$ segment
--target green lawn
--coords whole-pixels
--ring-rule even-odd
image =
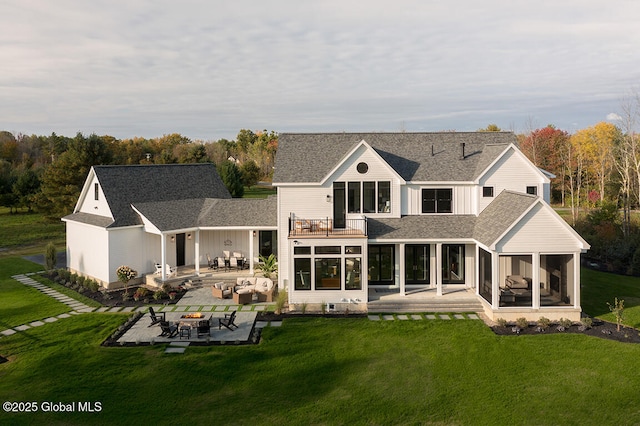
[[[640,424],[640,412],[634,407],[640,379],[635,373],[640,346],[579,335],[496,336],[480,321],[469,320],[431,321],[369,321],[365,319],[333,319],[311,318],[286,320],[281,328],[265,328],[260,346],[189,347],[183,355],[164,354],[164,345],[106,349],[99,344],[126,320],[127,315],[94,313],[75,316],[0,339],[0,354],[11,361],[0,365],[0,401],[58,402],[100,402],[100,413],[1,413],[3,424],[117,424],[128,423],[175,424],[179,418],[194,424],[433,424],[487,425]],[[637,292],[639,279],[583,270],[583,297],[589,309],[607,314],[600,301],[614,294],[630,300]],[[0,318],[5,320],[7,303],[15,298],[9,275],[38,270],[40,266],[18,259],[0,259]],[[43,318],[51,300],[40,294],[29,294],[31,317],[22,322]],[[636,306],[628,304],[631,319]],[[35,295],[48,299],[33,302]]]
[[[597,316],[609,321],[615,322],[615,318],[609,310],[607,303],[614,304],[614,298],[623,299],[625,303],[624,319],[623,323],[636,328],[640,328],[640,278],[613,274],[581,268],[581,280],[582,284],[581,295],[581,303],[583,311],[593,316]]]
[[[6,329],[70,311],[69,307],[63,304],[33,288],[24,285],[9,277],[16,274],[40,271],[43,266],[18,258],[0,258],[0,330]]]
[[[636,406],[640,377],[635,373],[640,347],[580,335],[496,336],[479,320],[369,322],[365,319],[287,319],[281,328],[266,328],[260,346],[189,347],[183,355],[163,354],[164,345],[133,348],[103,348],[98,344],[125,319],[124,315],[95,313],[73,317],[0,340],[0,352],[12,361],[0,365],[0,401],[100,402],[102,409],[99,413],[39,413],[0,414],[9,424],[177,424],[185,422],[196,424],[452,424],[468,425],[579,424],[638,424],[640,416]]]
[[[58,250],[63,250],[65,246],[64,222],[58,221],[50,221],[44,218],[42,214],[34,212],[30,213],[22,212],[10,214],[8,208],[1,207],[0,210],[0,218],[2,238],[0,242],[0,257],[5,257],[32,254],[43,254],[45,245],[51,240],[57,246]]]

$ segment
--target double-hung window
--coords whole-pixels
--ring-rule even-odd
[[[422,190],[422,213],[452,213],[452,188],[440,188],[436,189],[426,188]]]

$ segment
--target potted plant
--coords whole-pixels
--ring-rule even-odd
[[[272,253],[267,257],[260,255],[259,257],[260,263],[256,267],[257,270],[262,272],[262,275],[266,278],[271,278],[272,274],[277,274],[277,260],[276,256]]]

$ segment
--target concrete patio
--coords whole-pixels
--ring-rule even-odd
[[[236,305],[232,299],[218,299],[213,297],[210,285],[189,290],[175,305],[153,306],[156,313],[163,312],[170,323],[180,323],[182,314],[199,312],[203,314],[205,319],[212,318],[212,327],[209,334],[198,337],[194,327],[189,338],[177,336],[171,338],[165,337],[160,337],[161,330],[158,324],[149,327],[151,320],[146,308],[140,309],[144,314],[126,333],[117,340],[118,343],[170,343],[178,341],[196,343],[215,343],[224,344],[245,343],[251,340],[254,327],[260,328],[267,323],[256,322],[257,313],[267,309],[270,303],[254,303],[246,305]],[[224,327],[218,328],[218,318],[224,318],[225,314],[230,314],[236,310],[236,317],[235,324],[239,327],[233,331]]]

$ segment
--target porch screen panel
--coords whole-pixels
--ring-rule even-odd
[[[575,300],[574,290],[573,255],[569,254],[562,255],[540,255],[540,306],[565,306],[572,305]]]
[[[490,253],[481,248],[479,250],[479,260],[478,265],[479,269],[480,289],[480,294],[484,299],[490,303],[492,303],[492,257]]]

